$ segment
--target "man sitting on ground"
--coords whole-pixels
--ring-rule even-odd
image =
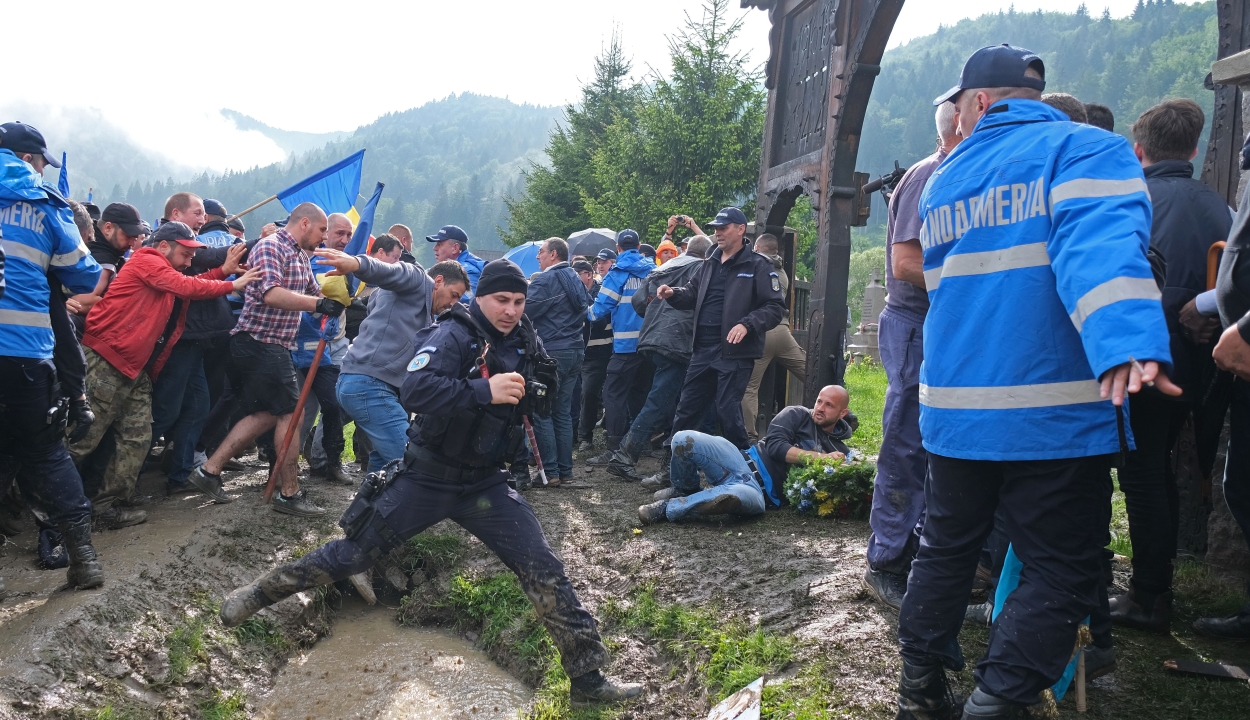
[[[788,406],[774,417],[764,438],[745,452],[725,438],[688,430],[677,432],[672,439],[671,486],[656,493],[657,501],[639,508],[639,518],[644,525],[668,520],[674,522],[689,516],[731,515],[748,516],[762,514],[769,503],[775,507],[785,503],[783,485],[790,465],[803,463],[809,458],[844,458],[852,452],[845,443],[858,425],[858,419],[848,410],[849,394],[842,386],[830,385],[822,388],[812,409],[801,406]],[[700,490],[700,470],[712,487]]]

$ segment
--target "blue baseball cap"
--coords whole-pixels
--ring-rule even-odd
[[[441,228],[436,235],[426,236],[426,241],[435,243],[446,240],[453,240],[467,245],[469,241],[467,234],[459,227],[454,225],[446,225]]]
[[[607,248],[602,248],[596,256],[596,260],[616,261],[618,257],[616,252]]]
[[[616,238],[616,244],[622,248],[637,248],[640,243],[640,238],[637,232],[631,229],[626,229],[617,233]]]
[[[994,46],[987,46],[975,52],[966,62],[962,70],[959,84],[934,100],[934,106],[956,100],[963,89],[976,88],[1024,87],[1042,91],[1045,87],[1045,69],[1043,61],[1035,52],[1005,44]],[[1024,72],[1035,66],[1042,79],[1027,77]]]
[[[0,125],[0,148],[8,149],[17,154],[41,154],[48,165],[54,168],[61,168],[61,163],[50,154],[43,136],[36,128],[18,121]]]
[[[204,199],[205,214],[219,216],[224,218],[229,216],[229,215],[224,206],[220,201],[213,199]]]
[[[716,216],[708,225],[712,227],[718,227],[733,224],[747,225],[748,221],[742,210],[736,207],[725,207],[720,210]]]

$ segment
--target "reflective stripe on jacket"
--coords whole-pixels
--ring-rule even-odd
[[[647,276],[655,269],[654,263],[632,248],[621,253],[616,263],[603,280],[602,287],[587,315],[592,322],[610,314],[613,331],[613,348],[615,353],[633,353],[637,351],[638,338],[644,319],[633,309],[631,298]]]
[[[936,170],[920,201],[925,278],[931,307],[924,326],[924,362],[920,373],[921,430],[927,450],[948,457],[985,460],[1030,460],[1068,458],[1114,453],[1120,449],[1115,407],[1099,397],[1098,377],[1111,368],[1134,359],[1158,361],[1170,370],[1169,340],[1158,291],[1146,256],[1152,212],[1143,172],[1126,140],[1107,131],[1067,121],[1066,116],[1036,100],[1009,99],[994,104],[973,131]]]

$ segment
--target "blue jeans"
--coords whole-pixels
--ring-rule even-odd
[[[407,443],[408,414],[400,404],[397,390],[385,382],[363,374],[345,373],[340,375],[336,389],[337,398],[341,408],[355,423],[357,430],[365,432],[374,447],[369,457],[369,466],[371,470],[381,469],[389,461],[403,458]]]
[[[550,417],[545,418],[537,417],[531,418],[545,470],[549,473],[557,469],[559,478],[571,478],[573,471],[573,433],[572,408],[576,387],[576,381],[581,375],[584,353],[580,350],[560,350],[547,353],[557,364],[558,387]]]
[[[671,424],[681,391],[688,364],[670,358],[656,352],[647,352],[654,367],[654,372],[650,391],[643,407],[630,426],[624,445],[642,450],[652,434],[668,428]]]
[[[708,435],[695,431],[686,430],[675,433],[672,440],[673,457],[670,466],[670,480],[677,492],[686,496],[670,499],[666,506],[666,516],[669,521],[677,521],[687,516],[700,516],[699,507],[704,503],[727,494],[736,496],[741,501],[741,509],[735,514],[746,517],[765,513],[765,501],[763,493],[740,450],[731,442],[723,437]],[[706,475],[710,488],[700,490],[700,469]]]
[[[209,410],[209,390],[204,369],[204,347],[207,341],[185,340],[175,344],[153,388],[152,398],[153,440],[163,435],[174,443],[173,456],[169,478],[170,482],[185,483],[193,467],[195,447],[206,421]]]
[[[928,455],[922,444],[919,424],[919,373],[923,357],[922,333],[924,317],[911,312],[887,307],[881,314],[879,322],[879,346],[888,381],[883,414],[883,438],[880,450],[870,518],[871,535],[868,542],[867,560],[874,569],[907,575],[919,539],[919,530],[924,521],[926,480]]]

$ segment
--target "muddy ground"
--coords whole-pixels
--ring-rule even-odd
[[[333,628],[338,590],[299,596],[262,613],[247,635],[224,631],[214,617],[223,594],[275,564],[337,535],[335,523],[352,490],[308,479],[311,498],[331,511],[317,523],[280,516],[259,503],[263,471],[227,476],[227,490],[238,500],[230,505],[208,505],[195,496],[155,499],[148,524],[96,535],[108,577],[103,589],[83,593],[64,590],[64,570],[48,571],[35,567],[33,526],[7,543],[0,564],[10,594],[0,605],[0,717],[143,718],[253,717],[272,687],[279,668]],[[526,493],[585,604],[600,616],[609,601],[621,602],[648,585],[663,602],[715,609],[727,619],[759,624],[767,633],[798,638],[797,659],[779,673],[792,677],[812,663],[821,663],[832,681],[823,703],[825,717],[890,718],[898,668],[894,615],[871,601],[860,586],[868,524],[816,519],[781,510],[751,521],[638,527],[636,509],[650,494],[579,464],[576,474],[584,489],[540,489]],[[1117,632],[1122,669],[1090,687],[1089,718],[1250,718],[1250,686],[1173,678],[1161,672],[1163,658],[1182,657],[1250,663],[1250,645],[1206,642],[1187,629],[1194,616],[1238,601],[1232,585],[1191,568],[1178,581],[1178,613],[1172,637],[1158,637],[1129,631]],[[689,668],[673,661],[645,631],[629,632],[607,621],[602,628],[615,656],[609,673],[648,685],[646,698],[621,709],[619,718],[703,718],[714,699]],[[481,572],[504,571],[479,542],[468,540],[463,562]],[[985,630],[969,629],[963,635],[965,654],[973,661],[984,650]],[[160,476],[147,475],[139,492],[160,492]],[[1060,708],[1063,717],[1077,717],[1070,698]],[[656,461],[644,458],[641,469],[654,472]],[[972,678],[967,670],[958,680],[967,690]],[[396,604],[397,597],[383,593],[382,604]],[[1127,568],[1120,567],[1117,580],[1123,585]],[[441,525],[430,532],[456,532]]]

